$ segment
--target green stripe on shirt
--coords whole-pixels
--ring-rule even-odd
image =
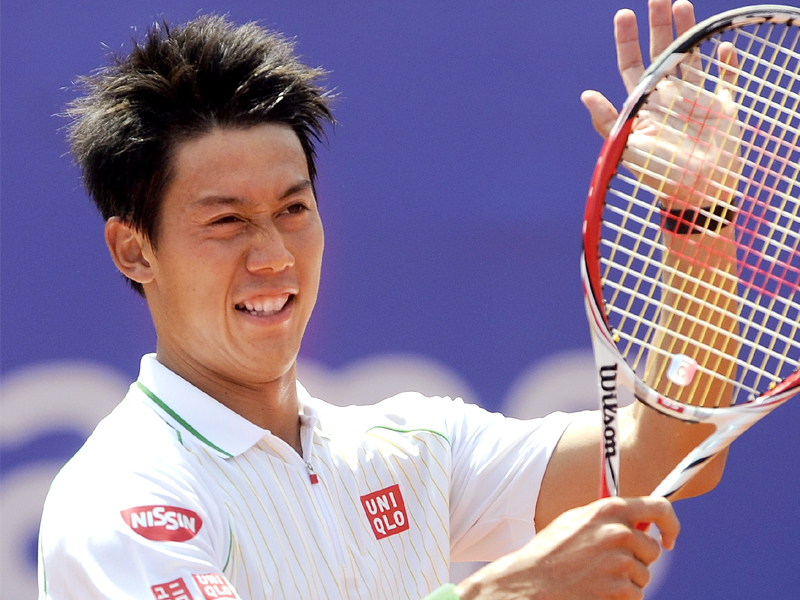
[[[136,384],[143,393],[144,393],[155,403],[174,419],[185,429],[199,440],[213,449],[229,458],[233,458],[233,454],[223,450],[204,437],[187,422],[183,419],[146,387],[140,382],[136,380]]]

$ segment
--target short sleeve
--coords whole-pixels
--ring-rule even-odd
[[[218,508],[199,492],[204,486],[185,469],[159,470],[158,465],[135,471],[116,468],[113,464],[92,460],[92,465],[80,461],[66,466],[55,480],[45,504],[40,532],[40,600],[96,600],[105,599],[189,600],[239,598],[223,574],[230,549],[230,532]]]
[[[455,401],[447,414],[447,425],[451,442],[452,470],[450,497],[451,539],[451,558],[452,562],[493,560],[520,548],[534,537],[534,513],[542,480],[551,455],[564,431],[572,419],[572,414],[554,413],[542,419],[520,420],[489,412],[477,406]]]

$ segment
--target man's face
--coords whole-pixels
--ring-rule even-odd
[[[152,280],[144,285],[157,330],[159,358],[175,366],[177,362],[239,384],[254,385],[278,379],[292,368],[317,296],[324,241],[323,231],[301,143],[288,125],[266,124],[244,129],[220,129],[178,145],[172,159],[173,177],[164,195],[155,249],[145,247],[145,256],[152,269]]]

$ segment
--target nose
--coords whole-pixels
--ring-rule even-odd
[[[246,259],[246,268],[252,272],[267,271],[280,272],[294,265],[294,256],[289,249],[282,233],[273,223],[259,228],[253,232]]]

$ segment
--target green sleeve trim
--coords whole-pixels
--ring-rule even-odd
[[[227,569],[229,565],[232,552],[233,542],[233,533],[231,527],[229,523],[229,546],[225,564],[223,568],[223,573]]]
[[[455,588],[456,586],[453,584],[448,584],[441,587],[432,593],[426,596],[424,600],[460,600]]]
[[[233,458],[233,454],[227,452],[215,445],[202,435],[176,413],[145,386],[137,380],[136,384],[142,392],[146,394],[149,398],[174,419],[185,429],[199,440],[213,449],[229,458]]]
[[[45,598],[47,595],[47,590],[48,584],[46,570],[44,560],[44,554],[41,534],[40,532],[39,541],[39,561],[41,566],[42,576],[42,592]]]
[[[375,429],[382,429],[404,434],[408,433],[421,432],[426,432],[431,433],[442,438],[449,445],[451,444],[449,439],[442,433],[438,431],[423,428],[409,429],[402,429],[394,428],[386,426],[375,426],[368,429],[367,432],[368,433]]]

